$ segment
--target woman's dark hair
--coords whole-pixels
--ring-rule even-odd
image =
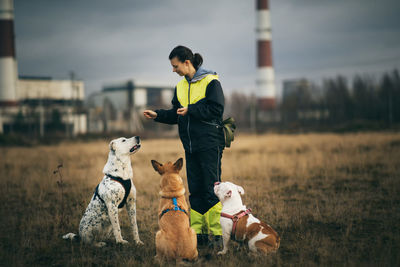
[[[177,57],[179,61],[183,63],[186,60],[190,60],[190,61],[196,70],[202,65],[203,61],[203,59],[201,55],[197,53],[193,54],[191,50],[189,48],[180,45],[180,46],[175,47],[171,52],[169,56],[170,61],[172,58]]]

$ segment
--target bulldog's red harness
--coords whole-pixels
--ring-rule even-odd
[[[235,234],[237,223],[238,222],[240,218],[244,217],[246,215],[251,214],[251,210],[250,208],[244,211],[240,211],[240,212],[233,215],[230,215],[225,213],[221,213],[221,216],[227,218],[232,219],[233,223],[232,231],[231,235],[232,239],[236,240],[235,239]]]

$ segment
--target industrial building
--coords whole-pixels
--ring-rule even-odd
[[[15,94],[15,98],[13,102],[0,102],[0,133],[9,133],[18,132],[28,134],[34,136],[38,135],[44,137],[47,132],[61,132],[68,136],[73,136],[86,133],[87,129],[86,113],[83,107],[84,93],[84,85],[82,81],[70,80],[54,80],[49,77],[21,77],[16,81]]]
[[[88,131],[92,133],[109,132],[139,132],[143,130],[143,118],[142,111],[147,108],[153,109],[160,108],[170,108],[174,91],[174,87],[160,87],[145,85],[136,85],[132,80],[111,85],[104,86],[101,92],[96,92],[88,97],[86,105],[88,109]]]
[[[14,11],[13,0],[0,0],[0,134],[21,133],[34,137],[42,137],[55,133],[70,137],[85,133],[122,132],[135,132],[144,130],[140,112],[147,108],[169,107],[173,96],[173,88],[142,85],[137,85],[130,81],[105,86],[102,91],[90,95],[85,103],[84,81],[76,80],[74,74],[70,73],[70,79],[64,80],[58,80],[48,77],[18,76],[18,71],[14,39]]]
[[[0,134],[7,133],[23,133],[33,137],[36,136],[45,137],[47,132],[61,132],[68,136],[73,136],[87,132],[87,127],[86,114],[83,107],[84,93],[84,85],[82,81],[75,80],[72,72],[69,80],[55,80],[49,77],[18,77],[18,70],[15,50],[14,29],[14,9],[13,0],[0,0],[0,115]]]

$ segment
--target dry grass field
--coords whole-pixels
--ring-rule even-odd
[[[200,249],[201,260],[193,266],[384,266],[400,266],[400,133],[354,133],[349,134],[259,135],[241,135],[236,138],[231,148],[224,150],[222,165],[222,179],[242,185],[245,190],[244,203],[253,210],[255,216],[269,223],[281,236],[281,246],[277,253],[266,256],[255,257],[232,243],[230,252],[221,258]],[[0,266],[154,266],[155,245],[154,240],[157,224],[158,185],[160,177],[152,168],[149,160],[172,161],[184,156],[183,149],[178,139],[142,140],[142,150],[132,156],[135,184],[138,193],[137,212],[140,236],[145,245],[140,247],[135,246],[125,209],[120,216],[123,235],[131,244],[124,246],[110,245],[100,249],[60,239],[63,233],[77,232],[80,219],[93,193],[94,188],[102,178],[102,169],[108,156],[108,142],[68,143],[52,146],[0,148],[0,241]],[[186,179],[185,170],[181,176]]]

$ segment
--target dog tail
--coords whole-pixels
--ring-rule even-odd
[[[79,241],[80,239],[79,235],[73,233],[69,233],[64,235],[61,237],[65,240],[75,241]]]
[[[280,237],[278,234],[276,241],[276,249],[278,249],[280,245]]]

